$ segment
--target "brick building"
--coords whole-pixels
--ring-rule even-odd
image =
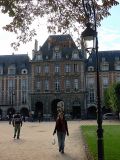
[[[0,56],[0,115],[4,114],[5,115],[11,111],[13,113],[19,110],[23,115],[28,116],[30,112],[37,118],[40,113],[44,119],[48,119],[46,118],[55,119],[57,112],[57,108],[58,102],[64,102],[64,109],[66,116],[73,118],[96,118],[96,91],[97,93],[96,84],[96,72],[95,53],[92,53],[87,59],[86,54],[82,53],[80,49],[78,49],[70,35],[50,35],[42,46],[38,48],[38,43],[36,39],[33,51],[32,59],[30,60],[27,54],[23,55],[14,55]],[[98,51],[100,70],[99,69],[100,78],[101,104],[104,112],[106,112],[104,104],[104,89],[108,87],[112,83],[120,81],[120,51]]]
[[[28,100],[29,86],[29,78],[31,69],[30,68],[30,64],[29,62],[30,60],[27,54],[16,55],[12,54],[14,55],[4,55],[0,56],[0,114],[1,116],[9,114],[10,111],[13,115],[17,110],[21,111],[21,113],[24,113],[28,114],[29,108]]]
[[[85,80],[84,82],[85,67],[83,57],[81,52],[76,46],[73,40],[70,35],[52,35],[54,36],[49,36],[48,38],[43,45],[43,46],[38,49],[38,45],[36,40],[35,45],[35,47],[33,51],[33,57],[31,61],[32,89],[30,94],[31,106],[31,110],[33,110],[36,115],[40,112],[41,112],[44,117],[48,116],[55,117],[57,112],[57,104],[60,100],[64,102],[64,109],[66,114],[74,118],[80,118],[84,117],[85,113]]]

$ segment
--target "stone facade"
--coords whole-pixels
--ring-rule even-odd
[[[48,115],[52,117],[55,117],[57,113],[57,104],[60,100],[64,102],[64,111],[67,116],[75,118],[84,118],[85,116],[85,85],[84,76],[85,72],[84,69],[85,69],[83,57],[81,52],[76,46],[70,35],[59,35],[55,36],[49,36],[45,43],[43,45],[38,51],[36,43],[35,41],[35,47],[33,51],[33,57],[31,61],[32,79],[32,90],[30,96],[31,94],[31,109],[36,113],[41,112],[44,118],[47,114]]]
[[[0,56],[0,115],[5,116],[10,112],[14,113],[17,111],[19,111],[25,116],[33,115],[36,119],[40,114],[43,119],[47,119],[51,120],[57,117],[57,110],[58,104],[61,100],[64,104],[64,111],[67,118],[74,118],[72,119],[81,118],[96,118],[97,105],[96,98],[96,62],[95,53],[92,53],[87,59],[85,54],[78,49],[70,35],[54,35],[48,37],[43,46],[38,49],[38,43],[36,39],[35,46],[33,50],[33,56],[31,60],[29,59],[28,55],[14,55]],[[99,57],[99,66],[100,84],[101,104],[104,111],[105,107],[104,102],[104,91],[107,87],[113,83],[120,81],[120,51],[99,51],[98,55]]]

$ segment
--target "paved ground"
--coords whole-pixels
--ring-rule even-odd
[[[9,125],[8,122],[0,122],[0,160],[86,160],[86,156],[84,151],[84,147],[80,131],[80,125],[89,124],[96,124],[96,121],[69,121],[68,124],[70,136],[66,138],[65,154],[64,155],[58,152],[58,147],[57,143],[54,145],[52,145],[52,135],[54,128],[55,122],[42,122],[40,123],[36,122],[30,123],[32,122],[25,122],[23,125],[21,132],[21,136],[20,140],[15,140],[11,137],[13,137],[13,129],[12,125]],[[109,123],[107,120],[106,124]]]
[[[28,160],[78,160],[86,160],[84,150],[84,146],[83,146],[79,127],[81,122],[77,121],[73,121],[68,123],[70,135],[70,136],[66,138],[65,154],[64,155],[58,152],[58,148],[57,143],[54,145],[52,145],[52,135],[54,128],[55,122],[46,122],[36,123],[38,122],[33,123],[25,122],[23,125],[21,132],[21,139],[19,140],[15,140],[11,137],[13,137],[13,127],[6,122],[1,122],[0,125],[0,160]]]

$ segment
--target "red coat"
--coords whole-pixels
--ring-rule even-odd
[[[68,131],[68,127],[67,122],[64,118],[62,119],[58,118],[56,121],[55,130],[54,128],[54,133],[56,133],[56,131],[59,132],[63,132],[69,134]]]

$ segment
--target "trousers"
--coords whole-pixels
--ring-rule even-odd
[[[21,127],[20,124],[15,124],[14,131],[14,138],[17,136],[18,139],[20,135],[20,131]]]
[[[59,151],[62,151],[60,150],[64,151],[65,142],[65,138],[66,134],[65,132],[57,132],[58,141]]]

